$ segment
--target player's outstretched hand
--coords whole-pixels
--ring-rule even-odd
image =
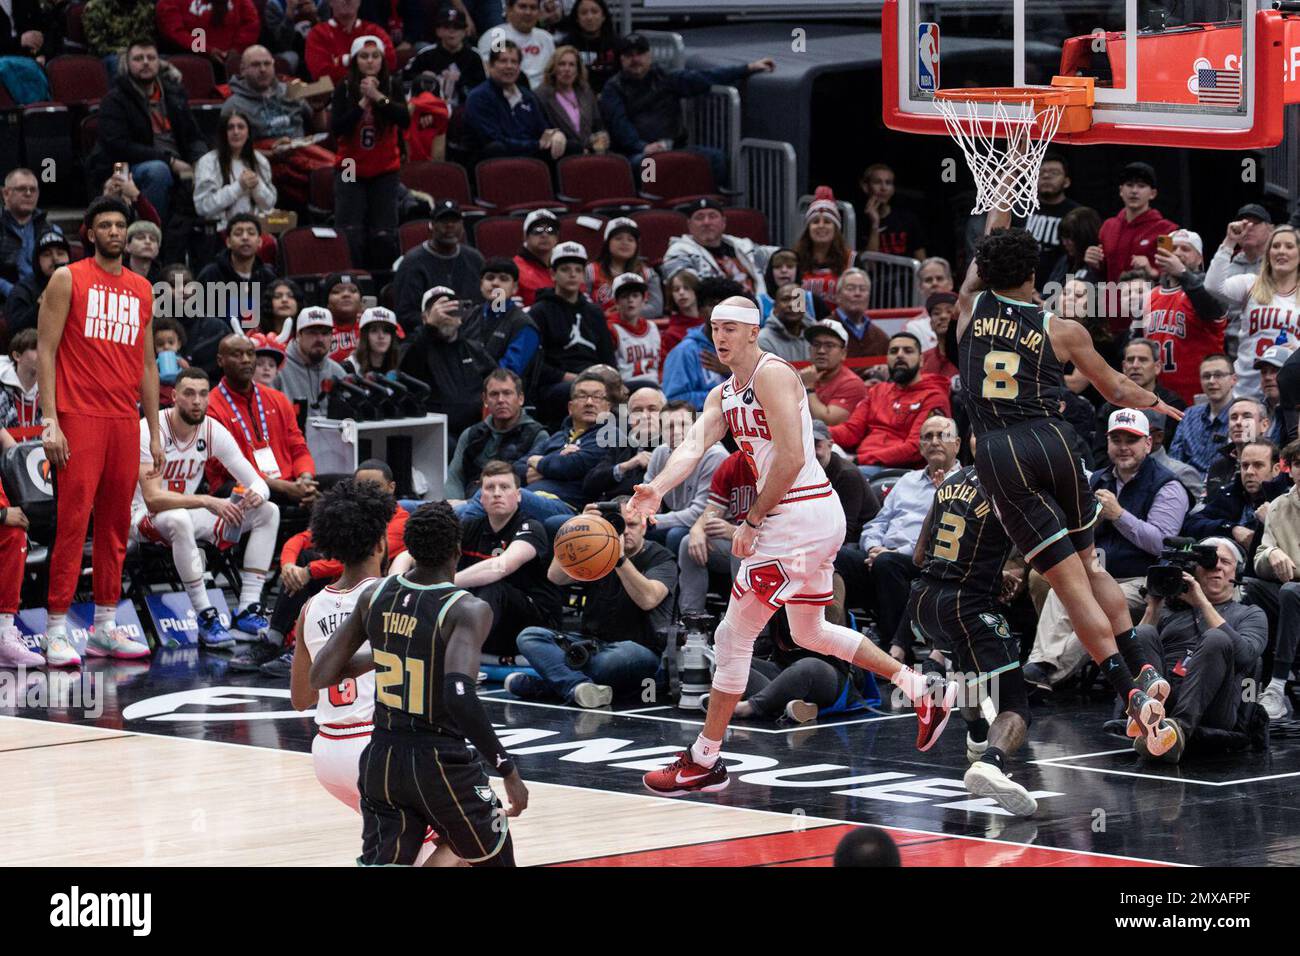
[[[46,457],[52,468],[59,469],[65,467],[70,457],[70,453],[67,441],[59,425],[55,422],[50,421],[45,423],[42,435],[42,442]]]
[[[1163,414],[1175,421],[1181,421],[1184,416],[1184,412],[1168,404],[1161,399],[1151,409],[1158,413]]]
[[[662,497],[650,484],[636,484],[633,493],[627,507],[631,513],[639,513],[648,519],[657,513],[661,503]]]
[[[529,797],[528,791],[516,768],[509,776],[504,778],[504,785],[506,790],[509,806],[507,810],[507,817],[517,817],[527,808]]]

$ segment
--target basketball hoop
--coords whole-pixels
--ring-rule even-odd
[[[1024,217],[1038,208],[1038,176],[1043,158],[1053,138],[1059,133],[1077,132],[1090,127],[1093,98],[1092,78],[1055,77],[1051,88],[1011,87],[938,90],[934,95],[934,105],[943,117],[950,135],[962,150],[978,189],[972,215],[996,209]]]

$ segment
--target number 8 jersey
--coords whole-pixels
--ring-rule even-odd
[[[984,290],[976,297],[969,324],[959,345],[959,371],[967,410],[977,436],[1025,421],[1041,418],[1061,419],[1060,403],[1064,390],[1064,368],[1052,349],[1049,336],[1051,313],[1036,305],[1006,298]]]

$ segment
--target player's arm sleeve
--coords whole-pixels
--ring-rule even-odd
[[[484,759],[495,769],[508,762],[508,754],[498,738],[477,697],[475,676],[479,666],[482,644],[492,624],[492,611],[483,601],[463,597],[450,612],[446,623],[451,625],[444,664],[443,702],[456,725]]]
[[[220,423],[213,421],[212,426],[214,446],[214,454],[222,463],[225,468],[236,480],[242,486],[269,500],[270,492],[266,482],[243,455],[232,435]]]

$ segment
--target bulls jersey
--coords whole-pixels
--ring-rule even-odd
[[[660,376],[660,333],[657,324],[642,318],[640,330],[634,330],[620,321],[614,320],[607,323],[614,343],[618,369],[621,377],[626,381],[650,377],[658,380]]]
[[[334,361],[340,363],[353,354],[358,344],[359,333],[358,326],[355,322],[349,326],[334,325],[331,335],[331,350],[328,357]]]
[[[1158,343],[1160,347],[1160,383],[1177,394],[1190,406],[1200,391],[1199,367],[1201,359],[1207,355],[1223,352],[1227,319],[1207,320],[1200,317],[1182,287],[1166,288],[1156,286],[1150,293],[1148,310],[1144,320],[1144,337]]]
[[[715,471],[711,481],[708,498],[709,503],[723,510],[721,518],[736,525],[745,518],[757,497],[756,480],[743,451],[737,451],[724,460]]]
[[[365,586],[376,579],[368,578],[345,590],[328,586],[309,600],[303,611],[303,631],[302,636],[313,660],[317,658],[328,641],[352,612]],[[375,671],[370,671],[355,678],[346,678],[339,684],[319,691],[319,698],[314,719],[318,725],[345,725],[371,722],[373,716],[375,697]],[[360,652],[370,648],[369,642],[361,644]]]
[[[153,294],[148,280],[124,268],[119,276],[101,269],[93,255],[66,266],[72,276],[69,311],[55,359],[57,411],[62,415],[68,413],[101,418],[137,418],[143,369],[144,336],[149,334]]]
[[[792,375],[799,375],[789,363],[771,353],[762,352],[749,381],[742,384],[737,382],[734,375],[723,383],[721,397],[723,413],[729,428],[741,451],[748,460],[752,471],[758,478],[760,491],[766,477],[771,472],[775,451],[767,420],[767,413],[758,401],[752,383],[759,370],[766,364],[777,363],[786,367]],[[800,438],[804,463],[787,494],[779,503],[784,504],[825,497],[833,493],[828,479],[816,457],[811,418],[801,381],[801,397],[799,402]]]
[[[973,466],[968,466],[948,477],[937,490],[931,513],[931,522],[922,574],[927,580],[957,585],[972,592],[996,595],[1000,592],[1002,568],[1012,549],[1012,543],[985,495]]]
[[[468,593],[448,582],[434,585],[413,584],[400,574],[383,580],[371,597],[366,626],[375,665],[375,701],[374,720],[376,727],[390,732],[450,735],[459,740],[464,738],[443,703],[443,685],[448,635],[442,626],[448,611]]]
[[[1254,274],[1239,274],[1227,278],[1222,285],[1223,295],[1231,306],[1241,302],[1238,350],[1235,366],[1237,380],[1236,395],[1262,398],[1259,372],[1254,368],[1254,363],[1276,340],[1284,330],[1292,344],[1300,333],[1300,297],[1275,294],[1268,303],[1258,302],[1252,292],[1257,278]]]
[[[195,494],[208,462],[216,458],[245,488],[251,488],[265,498],[269,496],[269,489],[244,457],[233,437],[224,425],[206,416],[189,440],[182,443],[173,434],[173,416],[180,414],[174,410],[167,410],[159,414],[159,428],[165,460],[162,476],[163,486],[167,491],[188,495]],[[140,419],[140,464],[151,464],[150,437],[147,419]],[[142,492],[137,482],[132,508],[137,511],[146,509]]]
[[[976,436],[1024,421],[1042,418],[1060,418],[1059,405],[1064,387],[1064,371],[1052,348],[1049,337],[1051,314],[1038,306],[1001,297],[990,291],[983,291],[976,298],[969,323],[959,343],[959,368],[966,405]]]

